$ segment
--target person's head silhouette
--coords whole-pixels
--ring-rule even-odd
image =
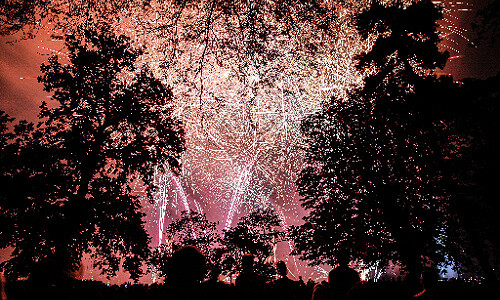
[[[206,267],[205,257],[198,248],[191,246],[185,246],[175,251],[169,261],[167,271],[167,281],[174,285],[194,285],[199,284],[205,275]]]
[[[286,277],[287,275],[287,269],[286,265],[284,261],[278,261],[276,265],[276,268],[278,275],[282,277]]]
[[[340,249],[337,253],[337,261],[338,265],[343,267],[348,265],[350,261],[350,255],[349,250],[345,249]]]
[[[218,281],[219,275],[220,275],[222,270],[221,271],[221,266],[218,264],[213,264],[210,269],[210,280],[216,281],[217,279]]]
[[[249,273],[253,272],[253,270],[254,256],[251,254],[246,254],[242,256],[242,272]]]
[[[426,268],[422,271],[420,279],[423,287],[423,288],[428,291],[433,289],[437,283],[439,279],[439,275],[437,270],[432,268]]]
[[[340,249],[337,251],[336,258],[338,266],[329,272],[329,285],[336,297],[344,297],[350,289],[360,281],[359,274],[348,266],[350,261],[350,253],[348,249]]]

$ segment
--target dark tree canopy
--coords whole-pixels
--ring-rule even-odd
[[[309,212],[304,225],[294,229],[296,253],[313,264],[336,263],[336,252],[348,248],[354,259],[360,259],[365,263],[399,261],[413,273],[424,255],[436,262],[443,260],[441,238],[443,233],[446,204],[446,194],[440,186],[442,175],[436,163],[443,159],[440,138],[445,127],[432,114],[433,101],[438,101],[435,97],[428,97],[428,90],[434,83],[433,68],[444,66],[448,54],[439,52],[437,46],[439,39],[435,22],[442,16],[430,1],[421,1],[406,7],[374,4],[358,16],[356,26],[364,38],[373,33],[376,37],[374,45],[368,52],[359,56],[358,69],[371,71],[362,89],[352,93],[347,102],[334,99],[320,112],[305,120],[302,126],[306,139],[306,166],[301,173],[297,182],[299,192],[303,197],[303,205]]]
[[[449,104],[446,109],[448,116],[446,124],[450,131],[449,140],[451,145],[447,160],[444,165],[447,181],[447,188],[450,192],[450,204],[449,209],[452,216],[449,221],[449,240],[452,245],[452,257],[463,271],[481,275],[491,282],[498,281],[498,271],[500,244],[500,227],[497,211],[500,210],[496,186],[500,178],[498,171],[500,166],[498,154],[499,150],[499,137],[500,123],[498,117],[499,112],[498,108],[500,97],[500,73],[496,76],[485,80],[465,79],[461,84],[449,85],[448,89],[443,89],[440,94],[448,99]]]
[[[206,215],[192,210],[182,212],[180,218],[173,221],[169,224],[165,230],[166,238],[166,242],[155,249],[153,251],[148,263],[151,269],[153,269],[158,277],[167,275],[167,264],[173,252],[180,248],[188,245],[197,247],[205,256],[208,264],[213,263],[218,263],[223,250],[220,248],[221,238],[217,231],[217,223],[213,222],[207,220]]]
[[[62,30],[66,33],[83,30],[93,23],[97,24],[100,21],[110,22],[110,20],[115,19],[121,15],[126,16],[128,10],[137,5],[135,0],[71,0],[67,1],[37,0],[26,1],[20,0],[9,0],[0,2],[0,35],[12,35],[22,32],[25,38],[34,38],[39,30],[43,28],[46,24],[52,24],[57,30]]]
[[[42,103],[40,113],[41,122],[35,126],[21,122],[16,128],[17,155],[19,159],[4,172],[10,187],[3,191],[0,207],[9,229],[2,237],[0,247],[15,246],[13,257],[1,266],[10,277],[26,276],[35,262],[53,259],[61,270],[73,270],[78,266],[84,253],[92,253],[97,265],[108,275],[114,275],[121,265],[135,281],[141,274],[141,266],[148,253],[149,237],[144,229],[139,198],[133,189],[133,183],[142,182],[151,197],[154,188],[153,168],[164,163],[175,172],[180,168],[178,161],[184,148],[183,131],[180,123],[171,116],[171,91],[151,74],[147,68],[137,68],[136,61],[142,50],[131,48],[128,38],[109,33],[105,26],[96,31],[88,31],[82,36],[65,36],[65,44],[70,54],[68,64],[62,64],[57,57],[52,57],[41,68],[43,75],[38,78],[45,90],[53,94],[51,104]]]
[[[165,231],[167,239],[171,241],[172,252],[173,251],[187,245],[197,246],[204,254],[210,258],[213,251],[218,243],[220,243],[220,237],[216,230],[217,223],[208,221],[205,214],[203,214],[193,211],[182,211],[180,219],[175,220],[168,225]]]
[[[257,273],[270,278],[274,273],[274,265],[268,260],[273,254],[274,247],[280,242],[285,240],[285,233],[279,229],[281,224],[279,218],[273,209],[259,209],[241,218],[236,225],[225,232],[222,243],[226,248],[229,255],[231,263],[225,262],[222,265],[225,273],[234,273],[241,264],[241,257],[245,254],[252,254],[255,258],[255,263],[254,267]]]
[[[495,44],[498,40],[500,33],[500,0],[490,0],[488,4],[477,12],[476,16],[476,20],[472,23],[472,27],[476,34],[476,43],[480,43],[483,41],[488,41],[491,45]]]
[[[256,258],[255,267],[256,272],[270,279],[275,272],[272,260],[273,252],[277,244],[286,239],[285,234],[280,228],[281,224],[279,219],[273,209],[260,209],[242,217],[236,225],[225,232],[222,238],[217,232],[216,223],[208,221],[205,215],[192,211],[184,211],[179,219],[175,220],[166,227],[167,242],[154,249],[148,263],[151,270],[155,271],[157,276],[163,276],[168,273],[168,262],[173,252],[184,246],[194,246],[201,250],[207,259],[207,264],[214,264],[221,268],[223,273],[231,275],[238,273],[241,265],[241,259],[244,254],[252,254]]]

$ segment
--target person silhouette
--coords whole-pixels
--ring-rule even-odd
[[[305,287],[306,285],[302,277],[303,276],[299,276],[299,280],[298,282],[300,287]]]
[[[319,283],[314,287],[312,298],[313,300],[334,299],[346,299],[348,291],[360,282],[359,274],[348,266],[350,259],[349,250],[342,249],[337,252],[337,260],[338,266],[329,272],[328,283],[325,282]]]
[[[296,292],[298,286],[296,282],[288,278],[287,275],[288,272],[286,264],[284,261],[278,261],[276,265],[276,270],[278,278],[272,281],[270,285],[274,299],[295,299],[299,296]]]
[[[330,291],[328,283],[325,281],[321,281],[321,282],[314,284],[313,288],[312,287],[312,292],[311,299],[314,300],[326,300],[330,299],[329,294]],[[309,285],[313,285],[312,281],[310,279],[311,283],[311,284],[308,281],[308,285]]]
[[[425,268],[422,272],[420,277],[420,281],[423,288],[423,290],[412,297],[415,299],[427,300],[428,299],[438,299],[437,293],[435,288],[438,282],[439,278],[438,271],[432,268]]]
[[[222,272],[221,266],[218,264],[213,264],[210,269],[209,278],[205,281],[202,284],[204,292],[205,299],[217,299],[221,300],[226,299],[230,299],[232,295],[231,294],[231,286],[219,280],[219,278]]]
[[[278,278],[273,281],[272,283],[276,285],[288,285],[292,284],[293,280],[289,279],[287,276],[288,271],[287,268],[286,263],[283,261],[278,261],[276,265],[276,273],[277,271]]]
[[[260,275],[256,274],[253,267],[254,261],[254,256],[251,254],[246,254],[242,256],[241,271],[235,281],[235,285],[241,298],[248,299],[258,299],[262,297],[264,292],[264,285],[265,281]]]
[[[206,262],[204,254],[195,246],[188,245],[180,248],[173,253],[167,264],[167,275],[166,282],[167,292],[172,299],[201,299],[201,282],[205,275],[206,271]]]
[[[329,287],[331,291],[332,296],[336,299],[341,299],[345,298],[350,289],[354,287],[360,281],[360,277],[358,273],[353,269],[348,266],[350,259],[349,251],[345,249],[340,249],[337,254],[337,258],[338,266],[332,270],[329,274]]]

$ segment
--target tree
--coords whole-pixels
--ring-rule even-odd
[[[452,257],[463,272],[473,273],[483,277],[490,283],[498,282],[498,274],[495,270],[499,264],[499,251],[500,247],[499,232],[500,226],[497,215],[499,208],[497,192],[495,186],[499,179],[498,171],[499,167],[498,148],[500,144],[498,138],[499,123],[498,118],[498,107],[500,75],[485,80],[467,79],[443,92],[450,100],[446,110],[450,116],[446,122],[450,132],[449,138],[451,146],[445,166],[448,190],[450,191],[450,204],[449,209],[452,216],[449,221],[449,240],[454,244]]]
[[[149,262],[150,268],[155,269],[158,277],[166,274],[167,263],[174,251],[188,245],[194,246],[201,250],[207,259],[207,263],[218,263],[224,249],[220,248],[221,238],[217,231],[217,223],[208,221],[205,214],[200,213],[192,211],[183,211],[180,218],[171,222],[167,227],[165,231],[168,242],[159,246],[158,248],[154,249]]]
[[[335,264],[337,251],[348,248],[353,257],[366,263],[397,261],[407,268],[411,279],[417,275],[423,259],[427,258],[437,263],[443,259],[443,236],[445,228],[446,204],[447,195],[441,185],[443,171],[439,168],[443,155],[442,143],[444,126],[432,112],[436,99],[429,96],[435,81],[433,70],[444,66],[448,54],[439,52],[437,45],[439,40],[435,22],[442,16],[430,1],[421,1],[406,7],[397,5],[386,7],[376,3],[357,17],[356,27],[364,39],[373,34],[376,39],[371,49],[358,57],[358,69],[369,72],[363,87],[351,94],[348,101],[333,100],[319,113],[305,120],[301,127],[306,138],[306,166],[302,171],[297,182],[299,192],[303,197],[302,204],[309,212],[304,224],[294,230],[295,253],[315,264],[326,263]]]
[[[12,169],[12,164],[16,157],[16,146],[13,142],[15,135],[8,129],[14,119],[4,112],[0,110],[0,187],[4,192],[8,186],[5,184],[9,183],[9,173],[8,171]],[[4,213],[0,213],[0,226],[2,229],[0,232],[0,243],[3,245],[8,245],[9,240],[8,239],[11,234],[8,229],[13,230],[12,226],[9,229],[9,217]],[[6,194],[2,193],[0,196],[0,203],[5,203]],[[4,209],[3,205],[0,205],[0,209]]]
[[[482,41],[489,41],[490,45],[494,45],[497,41],[498,37],[500,33],[500,0],[491,0],[486,6],[476,12],[476,21],[471,24],[473,29],[477,35],[475,41],[477,45]]]
[[[2,238],[0,247],[15,246],[12,258],[3,264],[3,268],[10,277],[27,276],[32,265],[39,261],[54,260],[60,272],[77,268],[84,253],[92,253],[96,264],[109,276],[114,275],[121,265],[135,281],[140,277],[142,261],[147,258],[149,237],[144,229],[139,197],[133,190],[133,183],[142,182],[151,197],[154,190],[153,170],[156,165],[165,162],[174,172],[178,172],[180,155],[184,149],[183,131],[180,123],[171,116],[171,91],[151,74],[147,68],[137,68],[137,59],[141,53],[141,49],[132,49],[128,38],[111,34],[105,25],[98,30],[86,31],[83,36],[65,36],[65,44],[69,52],[69,64],[62,64],[57,57],[52,57],[41,68],[43,75],[39,77],[46,91],[51,92],[53,104],[42,103],[40,113],[41,120],[37,125],[21,123],[16,127],[19,163],[6,172],[13,183],[1,199],[2,217],[7,218],[11,229]]]
[[[209,259],[213,256],[215,247],[220,243],[220,237],[216,230],[217,223],[208,221],[205,214],[203,214],[193,211],[182,211],[180,219],[174,221],[166,227],[166,238],[172,241],[171,246],[173,251],[187,245],[197,246]]]
[[[121,14],[126,15],[128,10],[136,6],[135,1],[127,0],[112,0],[108,1],[98,0],[77,0],[61,1],[41,0],[25,1],[9,0],[0,2],[0,30],[0,35],[14,35],[21,31],[23,38],[34,38],[40,29],[49,24],[59,30],[63,30],[65,34],[73,32],[77,29],[86,28],[91,24],[97,24],[103,21],[108,22],[112,19],[117,19]]]
[[[99,0],[71,0],[64,2],[41,0],[27,1],[5,1],[0,4],[0,11],[3,17],[0,21],[0,35],[11,35],[21,31],[27,32],[30,37],[46,23],[50,23],[59,30],[74,30],[83,26],[94,25],[104,20],[108,22],[112,19],[118,22],[121,18],[133,15],[138,16],[142,15],[147,16],[158,11],[164,18],[157,19],[156,25],[147,24],[145,17],[139,24],[146,25],[148,30],[169,34],[174,33],[173,39],[176,43],[179,38],[207,41],[207,34],[217,34],[217,27],[224,22],[228,32],[237,35],[241,38],[240,42],[248,44],[245,50],[254,49],[262,49],[260,42],[264,41],[273,33],[289,34],[289,30],[297,30],[298,24],[303,23],[321,28],[326,29],[334,19],[333,10],[317,0],[255,1],[190,0],[180,1],[171,1]]]
[[[254,266],[256,272],[270,279],[274,273],[274,265],[268,260],[272,255],[277,243],[285,240],[285,233],[279,229],[280,221],[274,210],[270,209],[260,209],[250,213],[249,215],[242,217],[236,225],[225,232],[222,243],[226,248],[229,255],[229,262],[223,261],[223,271],[230,274],[234,274],[241,264],[241,257],[245,254],[252,254],[256,259]]]

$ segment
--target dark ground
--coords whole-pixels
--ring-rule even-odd
[[[24,299],[64,299],[87,300],[120,300],[137,299],[141,300],[150,299],[174,299],[164,285],[114,285],[108,286],[102,282],[88,281],[73,281],[65,283],[63,287],[47,286],[38,288],[28,281],[8,282],[6,288],[7,299],[11,300]],[[498,289],[487,287],[483,284],[453,280],[440,282],[438,288],[437,299],[498,299]],[[351,291],[351,296],[347,299],[411,299],[414,292],[402,282],[394,281],[390,282],[366,282]],[[210,290],[205,286],[201,286],[201,299],[242,299],[238,290],[231,286],[227,285],[222,289]],[[293,294],[292,300],[311,300],[312,286],[297,287]],[[278,294],[271,288],[267,288],[259,300],[274,299],[286,299]]]

